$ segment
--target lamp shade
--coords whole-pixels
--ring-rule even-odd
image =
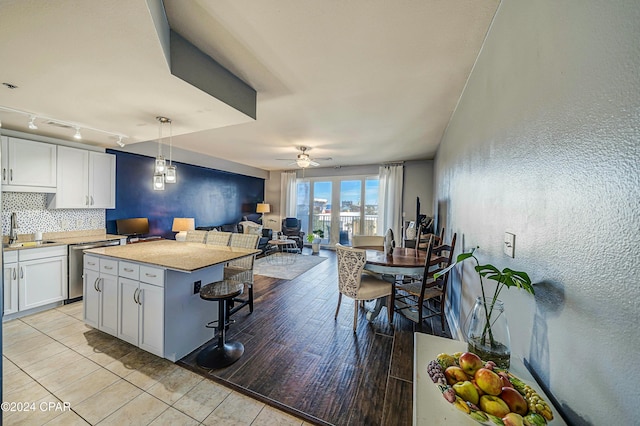
[[[258,203],[256,207],[256,213],[270,213],[270,204],[266,203]]]
[[[195,228],[195,219],[193,218],[174,218],[173,222],[172,231],[175,232],[194,230]]]

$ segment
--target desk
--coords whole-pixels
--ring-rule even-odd
[[[445,400],[437,386],[432,381],[427,372],[427,364],[441,353],[465,352],[468,345],[464,342],[415,332],[414,337],[413,395],[413,425],[467,425],[471,426],[480,424]],[[551,406],[551,402],[537,384],[520,359],[512,356],[510,371],[519,378],[534,388],[538,394],[542,396],[551,407],[554,414],[554,419],[548,423],[549,426],[566,425],[556,408]]]
[[[364,269],[376,273],[393,276],[394,280],[396,275],[420,275],[424,270],[426,251],[407,248],[395,247],[391,256],[387,256],[384,251],[366,249],[366,263]],[[376,302],[374,309],[366,314],[367,320],[372,321],[377,317],[384,303],[384,298],[378,298]]]

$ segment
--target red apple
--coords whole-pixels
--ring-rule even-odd
[[[502,379],[494,372],[485,368],[481,368],[475,373],[474,377],[477,384],[486,394],[497,396],[502,392]]]
[[[480,397],[479,404],[481,410],[487,413],[495,416],[501,418],[510,412],[509,408],[505,402],[501,399],[496,396],[488,395],[484,395]]]
[[[480,389],[480,388],[477,384],[475,380],[476,379],[472,379],[471,381],[476,388],[478,392],[479,396],[481,396],[485,394],[485,392]]]
[[[500,397],[509,407],[511,411],[520,415],[523,416],[527,414],[528,408],[527,403],[523,397],[518,391],[511,387],[503,387],[501,392]]]
[[[483,367],[483,361],[475,354],[470,352],[466,352],[461,354],[458,362],[460,366],[465,372],[471,376],[473,376],[477,370]]]
[[[446,378],[449,385],[452,385],[459,382],[463,382],[469,380],[469,378],[465,372],[461,368],[457,366],[449,366],[444,372]]]
[[[512,412],[507,414],[502,418],[502,420],[505,426],[523,426],[524,424],[524,420],[522,416],[516,413]]]

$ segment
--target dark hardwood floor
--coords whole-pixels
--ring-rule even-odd
[[[349,425],[411,425],[412,417],[413,334],[419,327],[400,314],[395,314],[393,327],[389,326],[385,308],[372,324],[366,320],[364,311],[360,310],[357,333],[352,332],[354,302],[344,296],[337,322],[334,317],[338,297],[336,257],[333,251],[322,250],[320,254],[329,258],[293,280],[282,280],[259,276],[255,276],[255,309],[251,315],[246,308],[234,315],[235,323],[230,326],[227,338],[241,341],[246,349],[241,359],[229,367],[217,370],[205,370],[195,364],[198,349],[181,360],[179,364],[245,394],[316,424]],[[423,326],[422,332],[450,337],[449,329],[443,330],[437,318]]]

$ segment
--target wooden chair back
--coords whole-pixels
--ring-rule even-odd
[[[383,250],[384,244],[384,236],[355,235],[352,238],[352,247],[357,248],[370,248],[379,250]]]

